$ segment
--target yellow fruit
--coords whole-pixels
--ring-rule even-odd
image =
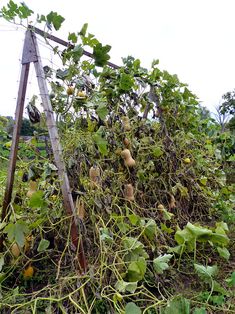
[[[68,97],[69,95],[73,95],[74,91],[74,87],[70,86],[67,88],[67,93]]]
[[[165,205],[159,204],[157,208],[160,210],[164,210],[165,209],[164,206]]]
[[[32,278],[32,277],[34,273],[34,269],[30,264],[25,270],[24,268],[23,275],[24,279],[28,279]]]
[[[15,258],[19,257],[20,253],[20,249],[18,245],[16,244],[18,243],[13,243],[12,248],[11,246],[11,251],[14,257],[17,257]]]
[[[186,158],[183,160],[185,164],[190,164],[191,162],[190,158]]]
[[[78,97],[85,98],[86,97],[86,93],[83,91],[78,91],[77,96]]]

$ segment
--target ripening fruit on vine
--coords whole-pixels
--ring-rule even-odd
[[[78,97],[85,98],[86,96],[86,92],[84,91],[78,91],[77,96]]]
[[[186,158],[183,160],[185,164],[190,164],[191,162],[190,158],[186,157],[188,158]]]
[[[24,269],[23,274],[24,279],[29,279],[33,277],[34,272],[34,268],[30,265],[28,266],[26,266],[28,267]]]
[[[73,95],[74,91],[74,87],[70,86],[66,89],[68,90],[66,91],[68,96]]]

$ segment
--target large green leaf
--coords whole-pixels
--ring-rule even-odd
[[[25,235],[28,231],[28,228],[26,223],[24,221],[20,220],[19,220],[15,223],[9,223],[4,229],[4,233],[7,233],[8,238],[10,242],[11,242],[15,241],[20,247],[24,247]]]
[[[125,314],[141,314],[141,310],[134,302],[130,302],[126,304],[125,309]]]
[[[107,104],[101,103],[96,110],[96,112],[101,120],[105,120],[106,116],[107,116],[109,111],[108,110],[106,105]]]
[[[125,291],[132,293],[134,293],[137,288],[137,282],[127,282],[123,280],[119,280],[115,285],[115,288],[120,292],[127,292]]]
[[[144,234],[151,240],[153,240],[156,234],[157,228],[156,222],[152,219],[149,219],[144,227]]]
[[[204,307],[198,308],[198,307],[194,309],[193,314],[206,314],[207,313],[205,308]]]
[[[60,15],[59,16],[57,12],[54,12],[52,11],[46,16],[47,20],[48,23],[53,25],[55,29],[55,30],[59,30],[59,27],[60,29],[62,23],[63,23],[65,19]]]
[[[217,250],[220,256],[224,258],[225,260],[229,260],[230,256],[230,253],[227,248],[223,247],[217,247]]]
[[[190,314],[190,302],[189,300],[182,297],[178,297],[170,301],[163,311],[163,314]]]
[[[131,90],[134,86],[135,82],[132,75],[124,73],[122,73],[120,77],[119,83],[119,87],[121,91],[123,91],[127,92]]]
[[[144,257],[140,257],[137,261],[134,261],[129,264],[128,269],[127,275],[128,281],[133,282],[135,282],[143,279],[146,271],[147,265],[146,261]]]
[[[50,243],[49,241],[45,239],[41,239],[41,240],[38,246],[37,250],[38,252],[42,252],[44,251],[49,247]]]
[[[200,226],[194,225],[189,222],[188,222],[185,228],[189,230],[194,236],[195,237],[197,238],[210,235],[212,234],[212,231],[207,228],[202,227]]]
[[[154,269],[157,274],[162,274],[164,270],[168,269],[169,267],[168,263],[172,257],[174,255],[169,254],[165,254],[163,255],[158,257],[153,260],[153,265]]]
[[[230,277],[225,280],[228,284],[230,287],[235,287],[235,270],[231,275]]]
[[[95,65],[102,67],[107,64],[107,63],[110,58],[109,54],[107,53],[110,51],[111,47],[110,45],[101,46],[103,45],[101,43],[97,43],[93,49],[93,56],[95,60]]]
[[[108,150],[107,146],[108,144],[107,140],[103,137],[101,135],[98,131],[93,135],[93,138],[95,142],[98,147],[99,152],[104,156],[108,154]]]
[[[216,265],[212,266],[204,266],[200,264],[194,264],[194,269],[195,267],[196,272],[200,278],[206,281],[211,281],[211,280],[216,274],[218,270],[217,266]]]
[[[45,202],[44,198],[43,197],[43,191],[36,191],[35,194],[34,192],[30,198],[29,203],[29,207],[34,208],[42,208],[44,206]]]
[[[138,260],[141,256],[145,258],[145,259],[149,257],[145,250],[144,251],[144,247],[143,243],[142,243],[135,238],[131,237],[127,237],[123,239],[122,244],[126,252],[125,253],[125,258],[124,256],[125,261],[134,261]]]

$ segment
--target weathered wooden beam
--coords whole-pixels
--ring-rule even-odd
[[[49,39],[63,46],[68,47],[74,48],[75,46],[72,44],[57,37],[41,30],[37,28],[30,25],[29,24],[28,28],[37,34],[38,34],[45,38],[45,39]],[[115,69],[119,69],[121,67],[111,62],[107,62],[107,65]],[[94,58],[93,54],[85,50],[83,50],[83,55],[87,56],[91,58]]]
[[[71,217],[71,236],[72,242],[76,249],[78,249],[78,260],[82,271],[86,271],[87,267],[84,251],[83,247],[82,236],[79,232],[79,225],[77,224],[76,213],[73,201],[68,178],[64,162],[63,163],[62,148],[60,144],[59,136],[56,124],[50,99],[45,76],[42,63],[39,52],[39,48],[37,42],[36,36],[33,32],[28,30],[27,32],[30,32],[33,41],[37,56],[37,60],[34,63],[40,94],[42,100],[42,104],[44,111],[53,153],[56,166],[57,166],[59,179],[60,179],[62,195],[63,195],[64,205],[67,215]]]

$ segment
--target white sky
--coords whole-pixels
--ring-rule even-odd
[[[60,31],[53,34],[66,40],[68,32],[79,31],[85,22],[89,23],[88,31],[92,33],[104,44],[111,44],[111,61],[120,65],[121,58],[130,55],[140,59],[144,67],[149,67],[153,59],[160,59],[160,69],[164,69],[173,74],[177,74],[181,81],[188,84],[191,91],[198,96],[202,104],[211,110],[220,103],[222,94],[235,88],[235,0],[147,0],[143,1],[137,0],[120,0],[116,1],[104,0],[68,1],[56,0],[25,0],[26,4],[38,14],[47,14],[52,10],[58,12],[66,19]],[[14,115],[20,74],[20,60],[22,52],[24,34],[23,30],[16,30],[15,26],[0,20],[0,38],[1,42],[0,57],[0,67],[1,71],[0,80],[1,91],[0,98],[0,115]],[[30,72],[27,98],[32,96],[35,91],[34,73]],[[47,59],[54,61],[52,54],[48,51]],[[50,65],[49,60],[43,59],[44,65]],[[0,2],[0,7],[8,2],[4,0]]]

